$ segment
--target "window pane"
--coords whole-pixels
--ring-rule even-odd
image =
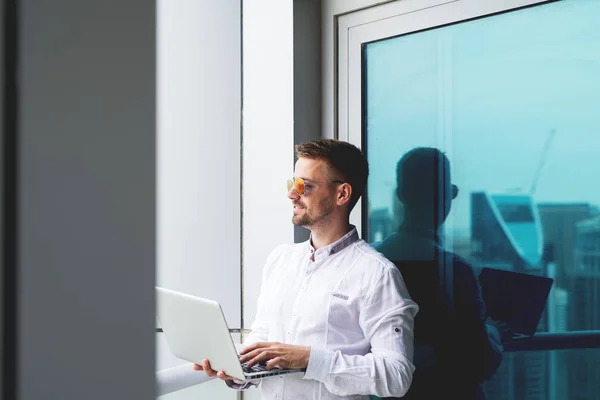
[[[364,46],[364,128],[366,149],[371,169],[367,191],[368,213],[365,237],[371,242],[379,242],[419,216],[414,204],[427,208],[427,200],[418,196],[446,196],[448,208],[438,200],[432,220],[443,219],[449,207],[448,215],[437,239],[442,246],[468,260],[477,272],[484,266],[553,277],[555,281],[538,326],[537,331],[600,330],[600,187],[597,183],[600,170],[600,1],[566,0],[376,42]],[[523,356],[523,364],[543,378],[542,395],[526,395],[533,389],[526,384],[509,399],[550,399],[550,372],[558,361],[532,353]],[[427,167],[416,162],[403,162],[399,173],[397,169],[399,159],[418,147],[434,147],[444,152],[450,163],[450,171],[438,159],[431,173],[426,173]],[[577,377],[569,375],[568,399],[593,397],[577,397],[578,393],[593,389],[600,393],[596,377],[582,372]],[[562,363],[572,369],[581,368],[599,375],[600,356],[575,366],[575,359],[567,357]],[[450,182],[459,188],[453,201]]]
[[[600,365],[597,361],[600,357],[600,349],[573,349],[571,350],[526,352],[506,353],[502,364],[494,377],[485,384],[485,389],[489,400],[539,399],[556,400],[594,400],[600,398],[600,382],[597,378],[600,374]]]

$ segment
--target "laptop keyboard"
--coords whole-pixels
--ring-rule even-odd
[[[267,371],[266,367],[266,363],[262,363],[256,364],[251,367],[246,366],[250,362],[248,361],[241,363],[244,373],[254,373]]]

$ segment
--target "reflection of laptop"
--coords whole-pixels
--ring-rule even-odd
[[[506,323],[513,334],[512,340],[530,338],[535,334],[551,288],[553,284],[553,279],[546,277],[490,268],[483,268],[478,279],[482,289],[482,295],[486,309],[486,316],[498,321]]]
[[[212,370],[223,370],[226,374],[239,380],[256,379],[296,372],[300,372],[304,370],[275,368],[267,371],[264,364],[254,365],[250,368],[241,363],[220,305],[215,301],[200,298],[162,288],[157,287],[157,315],[168,345],[173,355],[187,361],[199,364],[205,358],[209,360]]]

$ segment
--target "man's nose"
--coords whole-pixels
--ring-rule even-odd
[[[300,196],[296,191],[294,187],[292,187],[288,192],[288,198],[292,200],[296,200],[300,198]]]

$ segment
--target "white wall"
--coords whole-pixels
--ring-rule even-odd
[[[239,328],[243,312],[243,327],[249,328],[255,314],[263,267],[269,252],[282,243],[294,243],[294,230],[290,202],[286,194],[286,180],[293,175],[294,149],[293,0],[243,1],[243,33],[240,17],[240,1],[158,0],[158,284],[176,290],[216,299],[223,305],[231,328]],[[164,396],[165,400],[203,397],[212,398],[230,398],[233,392],[211,382]],[[170,355],[160,333],[157,337],[158,355],[157,370],[182,363]],[[240,99],[243,92],[243,128],[240,134]],[[243,37],[243,88],[241,80],[241,37]],[[259,391],[245,392],[244,399],[253,398]],[[243,270],[243,289],[239,283]]]
[[[294,228],[291,222],[292,210],[286,191],[286,179],[293,177],[294,114],[293,37],[293,0],[243,0],[243,104],[244,114],[243,143],[243,212],[244,326],[249,327],[256,313],[256,300],[260,287],[263,266],[270,251],[281,243],[294,243]]]
[[[158,77],[157,108],[158,145],[157,175],[158,251],[157,285],[219,301],[223,308],[230,328],[239,328],[241,323],[240,258],[241,207],[240,202],[240,153],[241,67],[240,0],[158,0],[157,5],[157,53]],[[161,335],[157,335],[157,370],[184,363],[171,356]]]

